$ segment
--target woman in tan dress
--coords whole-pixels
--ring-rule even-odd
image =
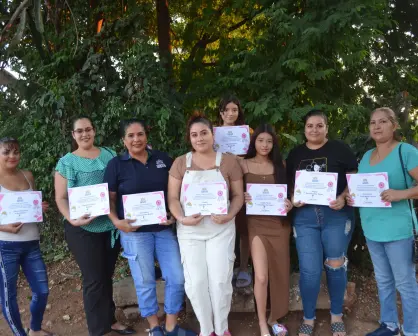
[[[290,258],[289,254],[290,224],[286,217],[253,215],[247,215],[249,239],[255,274],[254,292],[256,301],[261,336],[270,336],[269,325],[271,326],[274,335],[283,336],[289,335],[287,329],[276,321],[288,314]],[[286,174],[284,164],[279,149],[277,137],[272,127],[266,124],[258,127],[253,134],[247,155],[244,160],[240,160],[244,175],[245,184],[251,183],[258,184],[286,184]],[[268,284],[270,288],[270,315],[268,319],[266,314],[267,306]],[[286,197],[285,202],[285,211],[289,212],[293,206]],[[251,196],[246,191],[245,196],[246,203],[251,202]]]

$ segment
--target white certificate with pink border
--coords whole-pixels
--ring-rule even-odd
[[[28,223],[41,222],[43,221],[42,206],[42,192],[38,191],[26,191],[22,192],[0,193],[0,225],[4,225],[12,223]]]
[[[285,206],[285,200],[287,196],[287,185],[283,184],[246,184],[247,191],[251,196],[252,200],[246,204],[246,215],[258,215],[281,216],[286,216],[287,214]]]
[[[70,216],[71,219],[77,219],[87,214],[92,217],[97,216],[106,215],[110,213],[109,200],[108,183],[101,183],[103,184],[98,184],[80,187],[68,188],[68,193]]]
[[[348,185],[350,195],[354,202],[353,206],[358,207],[380,207],[384,208],[391,207],[391,203],[389,202],[382,201],[380,194],[385,190],[389,189],[389,184],[388,175],[385,171],[380,173],[346,174]]]
[[[331,201],[336,200],[338,173],[317,172],[301,171],[296,171],[294,193],[294,203],[299,201],[307,204],[320,205],[329,205]]]
[[[236,155],[244,155],[247,153],[250,141],[249,126],[247,125],[240,126],[232,126],[214,127],[214,147],[215,151],[219,151],[223,153],[227,152]]]
[[[124,218],[128,219],[137,220],[130,225],[135,226],[141,226],[158,224],[167,222],[167,214],[165,204],[164,191],[155,191],[157,192],[142,193],[123,195],[122,197],[124,213]]]
[[[182,186],[183,190],[183,204],[185,216],[190,216],[199,213],[204,216],[214,214],[227,214],[228,208],[228,191],[226,182],[209,182],[207,183],[201,183],[185,184]]]

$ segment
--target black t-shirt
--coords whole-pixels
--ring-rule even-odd
[[[286,161],[288,178],[289,183],[292,190],[295,178],[295,171],[302,170],[318,172],[329,172],[338,173],[337,195],[341,194],[347,186],[346,173],[352,172],[357,170],[358,164],[356,157],[348,145],[341,141],[337,140],[330,140],[320,148],[315,150],[307,148],[306,144],[299,145],[290,152]]]

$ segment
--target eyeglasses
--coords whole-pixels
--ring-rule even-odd
[[[73,130],[73,132],[79,135],[83,134],[85,131],[85,133],[89,133],[95,129],[91,127],[88,127],[84,129],[77,129]]]

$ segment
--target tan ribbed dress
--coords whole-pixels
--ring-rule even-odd
[[[289,303],[289,283],[290,261],[289,243],[291,230],[289,222],[286,217],[274,216],[246,215],[249,235],[250,247],[255,236],[258,236],[264,245],[268,258],[268,273],[270,293],[270,313],[269,322],[273,322],[283,317],[288,313]],[[274,175],[262,175],[247,173],[244,176],[245,186],[247,183],[258,184],[275,184],[275,179]]]

